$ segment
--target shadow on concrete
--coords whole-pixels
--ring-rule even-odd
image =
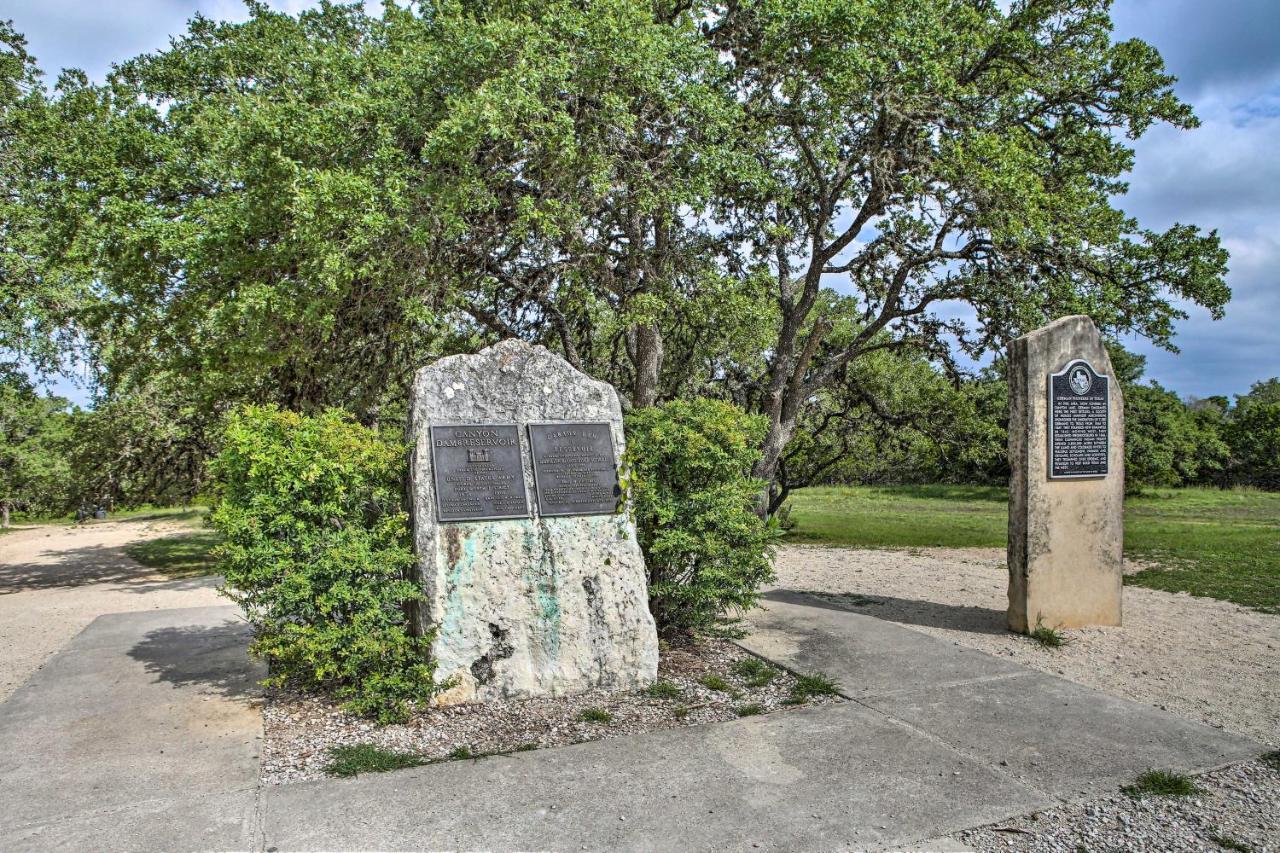
[[[0,565],[0,596],[27,591],[79,587],[94,584],[110,583],[122,585],[126,590],[141,593],[159,589],[184,590],[217,585],[220,576],[208,575],[157,581],[158,570],[144,566],[129,556],[125,546],[85,546],[71,549],[48,549],[38,555],[39,562],[32,561]]]
[[[1004,635],[1008,633],[1006,612],[984,607],[942,604],[934,602],[885,596],[848,593],[834,593],[806,590],[778,589],[763,594],[763,599],[857,613],[897,623],[935,627],[981,634]]]
[[[147,671],[159,682],[165,682],[177,687],[193,687],[230,698],[258,698],[262,692],[259,682],[266,675],[260,665],[248,658],[248,646],[252,638],[252,626],[238,619],[229,619],[218,625],[198,625],[162,628],[150,631],[128,651],[129,657],[142,663]]]

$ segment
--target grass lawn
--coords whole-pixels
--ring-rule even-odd
[[[1153,562],[1158,567],[1125,578],[1129,584],[1228,600],[1268,612],[1280,613],[1280,494],[1248,490],[1183,489],[1152,491],[1125,501],[1125,554]],[[797,523],[785,541],[864,547],[1005,547],[1007,535],[1007,500],[1004,488],[961,486],[905,486],[901,487],[826,487],[798,490],[792,498],[792,517]]]
[[[212,549],[222,540],[219,534],[211,531],[199,531],[140,542],[127,546],[126,551],[131,557],[144,565],[158,570],[172,577],[181,578],[202,576],[216,573],[216,561],[211,554]]]

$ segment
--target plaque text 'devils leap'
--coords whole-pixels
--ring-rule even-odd
[[[610,425],[604,422],[594,423],[531,423],[528,427],[539,513],[543,516],[610,514],[616,511],[621,493],[619,485]]]

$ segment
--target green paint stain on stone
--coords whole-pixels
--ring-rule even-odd
[[[462,536],[461,553],[448,567],[447,587],[449,591],[439,635],[439,641],[448,645],[461,636],[463,605],[462,588],[475,563],[477,544],[473,535],[465,534],[459,529],[456,535]]]
[[[548,661],[555,661],[560,654],[561,636],[561,612],[557,571],[550,543],[553,528],[560,519],[543,519],[537,526],[537,532],[531,531],[526,540],[532,558],[536,553],[536,559],[530,559],[527,564],[530,568],[524,573],[525,580],[533,589],[536,607],[536,622],[534,632]]]

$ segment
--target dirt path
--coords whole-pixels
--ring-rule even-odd
[[[1067,632],[1073,642],[1059,649],[1046,649],[1005,629],[1007,582],[1004,551],[993,549],[939,549],[865,550],[811,546],[782,547],[775,563],[778,574],[776,588],[823,593],[847,607],[1032,667],[1121,697],[1136,700],[1273,745],[1280,745],[1280,616],[1262,614],[1228,602],[1125,586],[1123,628],[1093,628]]]
[[[0,646],[7,650],[0,658],[0,702],[8,698],[46,659],[86,627],[95,617],[107,613],[226,604],[214,591],[216,578],[170,579],[141,565],[126,555],[124,547],[138,541],[195,530],[191,523],[161,518],[131,520],[96,522],[82,527],[46,526],[23,529],[0,535]]]

